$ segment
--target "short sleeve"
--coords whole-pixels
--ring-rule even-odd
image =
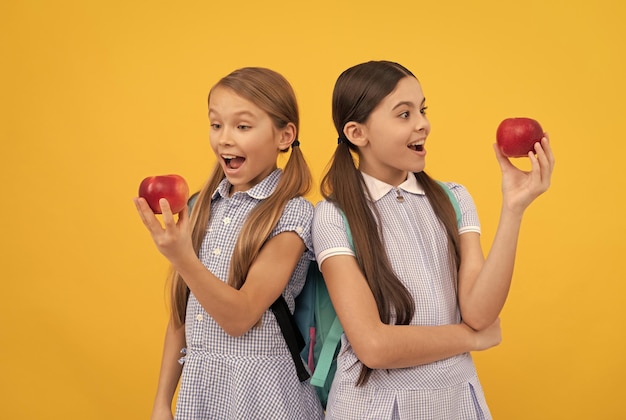
[[[298,197],[290,200],[287,204],[279,221],[271,236],[272,237],[284,232],[295,232],[303,241],[306,247],[307,259],[312,260],[314,256],[313,251],[313,245],[311,231],[314,207],[309,201],[302,197]]]
[[[473,199],[468,190],[463,185],[455,183],[449,182],[446,184],[450,189],[458,201],[462,216],[461,224],[459,228],[459,234],[471,232],[481,233],[480,223],[475,204]]]
[[[337,255],[355,255],[351,248],[347,233],[343,216],[338,208],[331,202],[325,200],[318,203],[315,209],[312,228],[313,244],[316,260],[320,266],[326,258]]]

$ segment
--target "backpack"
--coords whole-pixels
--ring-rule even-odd
[[[333,307],[321,272],[316,261],[312,261],[309,267],[304,287],[295,300],[295,310],[293,316],[285,315],[285,310],[289,313],[287,305],[281,295],[275,304],[281,300],[285,303],[280,317],[290,319],[282,321],[286,328],[281,327],[300,377],[301,381],[306,380],[309,376],[301,360],[305,361],[312,376],[310,382],[315,388],[325,410],[330,389],[336,370],[336,359],[339,352],[343,329]],[[460,226],[462,215],[458,201],[447,185],[438,181],[450,199],[456,214],[457,226]],[[351,231],[345,214],[341,212],[350,246],[354,249]],[[295,332],[295,327],[299,333]]]

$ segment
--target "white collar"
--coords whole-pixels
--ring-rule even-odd
[[[408,172],[407,179],[397,187],[397,188],[373,177],[361,171],[361,173],[372,200],[377,201],[384,196],[391,190],[399,189],[411,193],[424,195],[425,193],[422,187],[418,182],[413,172]]]

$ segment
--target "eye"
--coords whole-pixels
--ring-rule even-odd
[[[425,106],[420,109],[420,113],[423,115],[426,115],[427,112],[426,112],[428,108],[429,107]]]
[[[251,126],[243,124],[240,124],[236,127],[239,129],[243,131],[246,131],[250,129],[251,127]]]
[[[410,113],[409,111],[405,111],[400,114],[399,115],[400,118],[407,119],[410,117]]]
[[[217,123],[211,123],[210,126],[213,130],[217,130],[217,129],[221,128],[221,125]]]

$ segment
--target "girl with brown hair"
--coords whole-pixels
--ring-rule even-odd
[[[180,387],[175,413],[175,419],[320,419],[323,414],[317,395],[308,381],[300,382],[290,352],[274,315],[268,308],[282,295],[293,313],[294,299],[303,287],[308,265],[313,257],[310,230],[313,206],[302,197],[311,187],[311,175],[299,147],[298,134],[299,122],[298,107],[293,89],[281,75],[269,69],[248,67],[236,70],[219,81],[210,91],[208,101],[211,146],[218,160],[210,178],[201,190],[190,214],[183,209],[176,222],[165,199],[161,200],[164,227],[157,219],[143,198],[135,199],[138,211],[159,250],[172,264],[172,315],[167,328],[160,376],[152,415],[152,419],[172,419],[171,404],[180,378]],[[290,156],[283,171],[277,167],[277,156],[290,151]]]
[[[549,187],[554,160],[547,136],[528,155],[532,168],[529,172],[520,171],[494,146],[502,174],[502,207],[499,227],[486,260],[481,249],[479,221],[472,198],[464,186],[454,183],[439,184],[424,172],[427,138],[431,127],[425,115],[426,104],[420,83],[408,69],[394,62],[373,61],[354,66],[341,74],[334,88],[332,105],[334,122],[339,138],[331,164],[322,182],[323,201],[315,208],[313,235],[315,253],[344,332],[335,375],[327,406],[327,419],[487,419],[491,417],[469,352],[487,349],[501,342],[499,315],[505,302],[511,281],[519,231],[524,210]],[[454,208],[444,188],[449,188],[459,204],[462,219],[457,226]],[[349,242],[344,225],[344,214],[352,233],[353,245]]]

